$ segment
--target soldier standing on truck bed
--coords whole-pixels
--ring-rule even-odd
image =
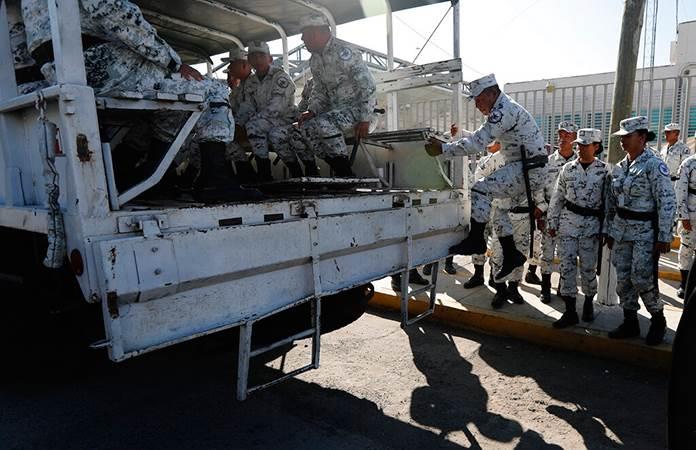
[[[488,144],[497,139],[502,143],[501,153],[505,160],[505,165],[487,177],[476,181],[471,188],[471,225],[468,237],[450,249],[450,253],[467,255],[484,253],[486,249],[484,234],[485,227],[491,216],[491,202],[494,197],[506,201],[494,209],[493,226],[502,248],[503,262],[496,279],[501,280],[526,261],[525,255],[518,251],[514,243],[512,226],[508,213],[510,207],[519,206],[510,204],[510,199],[525,195],[539,207],[545,203],[543,193],[544,169],[548,159],[540,129],[531,114],[511,98],[500,90],[494,75],[491,74],[468,83],[469,97],[475,99],[477,109],[487,117],[485,123],[475,132],[453,143],[443,143],[433,138],[425,145],[429,155],[461,156],[484,152]],[[530,229],[532,219],[530,215]]]
[[[97,96],[107,96],[122,91],[138,91],[159,90],[176,94],[193,93],[203,93],[208,105],[195,130],[201,153],[201,168],[196,191],[200,200],[213,202],[257,197],[258,193],[243,190],[231,179],[225,157],[225,145],[233,140],[234,122],[229,106],[227,86],[217,81],[203,78],[201,74],[183,62],[176,51],[163,40],[143,16],[138,6],[127,0],[79,0],[79,7],[87,84],[94,89]],[[56,83],[51,31],[47,0],[22,0],[22,14],[26,29],[28,48],[32,56],[40,66],[45,79],[52,84]],[[152,131],[161,141],[168,142],[181,121],[165,119],[177,118],[179,114],[165,113],[169,115],[152,121]]]
[[[353,177],[348,149],[345,140],[346,133],[358,140],[367,136],[371,128],[376,125],[376,116],[374,111],[376,104],[376,84],[359,50],[351,45],[332,36],[327,20],[323,16],[311,15],[303,19],[301,25],[303,42],[311,53],[310,66],[314,83],[307,110],[302,112],[298,125],[313,152],[328,163],[338,177]]]

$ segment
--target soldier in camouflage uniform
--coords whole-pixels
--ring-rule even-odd
[[[577,266],[579,258],[582,289],[585,296],[582,317],[583,321],[589,322],[594,320],[593,301],[597,291],[597,275],[596,271],[598,251],[601,239],[600,232],[600,223],[603,219],[603,212],[608,172],[607,164],[594,157],[602,151],[602,134],[600,130],[588,128],[579,130],[575,142],[579,149],[579,158],[564,165],[560,171],[548,211],[548,234],[557,239],[560,259],[560,294],[566,304],[566,310],[560,319],[552,324],[556,328],[563,328],[577,324],[579,320],[576,310],[577,282]]]
[[[667,143],[660,153],[660,155],[669,168],[672,181],[677,181],[679,177],[679,169],[683,161],[693,153],[689,147],[686,144],[679,140],[680,130],[679,124],[675,123],[668,123],[664,129],[665,139]]]
[[[549,161],[546,167],[546,177],[544,189],[544,194],[546,202],[550,202],[553,192],[555,188],[558,175],[562,167],[567,163],[576,159],[577,156],[573,148],[573,143],[577,136],[578,127],[574,123],[566,121],[561,121],[558,127],[558,149],[549,156]],[[555,237],[549,236],[548,227],[541,234],[541,252],[538,264],[541,268],[542,277],[541,284],[541,292],[539,298],[543,303],[549,303],[551,300],[551,277],[557,241]],[[542,220],[546,220],[545,216]]]
[[[292,173],[298,165],[297,159],[292,151],[274,139],[277,135],[273,129],[288,127],[295,118],[296,112],[294,102],[295,85],[291,78],[282,68],[272,65],[273,60],[268,45],[263,41],[251,41],[248,47],[249,61],[256,72],[247,79],[244,88],[245,106],[237,117],[237,121],[244,129],[256,161],[259,181],[263,182],[272,180],[269,152],[271,145]]]
[[[24,24],[22,20],[20,0],[7,0],[7,15],[11,50],[15,72],[15,80],[17,84],[17,91],[18,95],[22,95],[27,94],[48,86],[36,63],[28,51]]]
[[[649,345],[657,345],[663,341],[666,324],[657,286],[657,264],[660,253],[669,252],[672,239],[672,226],[676,209],[675,195],[667,165],[651,151],[647,143],[655,138],[655,134],[648,129],[648,120],[644,115],[621,120],[619,131],[613,134],[621,136],[621,146],[628,155],[612,169],[607,204],[607,246],[613,250],[612,261],[616,269],[617,283],[616,289],[624,312],[624,322],[616,329],[609,333],[609,338],[626,338],[641,335],[636,311],[640,308],[638,301],[639,296],[652,316],[651,325],[645,341]]]
[[[137,6],[128,0],[79,0],[79,8],[87,81],[97,96],[109,96],[121,91],[160,91],[178,94],[194,93],[203,94],[208,106],[194,130],[201,152],[201,172],[197,191],[203,201],[231,200],[243,194],[228,176],[224,156],[225,144],[233,140],[234,121],[227,102],[228,87],[217,80],[205,79],[194,69],[183,63],[176,51],[165,42],[145,19]],[[52,84],[56,83],[47,0],[22,0],[22,14],[25,25],[29,52],[41,67],[41,71],[47,81]],[[169,142],[183,120],[181,113],[157,113],[151,125],[153,134],[159,141]]]
[[[471,202],[471,227],[468,237],[459,244],[449,249],[453,254],[479,254],[486,251],[484,236],[485,225],[491,217],[491,200],[495,198],[504,199],[517,198],[526,193],[522,150],[524,148],[526,167],[532,198],[539,207],[545,203],[543,194],[544,166],[548,159],[541,133],[534,119],[529,112],[500,90],[493,74],[468,83],[470,97],[475,99],[477,109],[487,117],[485,123],[472,134],[453,143],[442,143],[434,139],[426,143],[426,150],[430,155],[461,156],[483,152],[488,144],[497,138],[502,144],[501,152],[506,164],[487,177],[476,181],[472,187]],[[515,248],[512,225],[504,207],[494,208],[493,227],[503,249],[503,263],[495,278],[501,280],[517,267],[522,266],[526,260],[525,255]]]
[[[303,42],[312,54],[310,65],[314,83],[307,110],[302,112],[298,125],[314,154],[328,162],[337,177],[349,177],[353,175],[349,159],[349,153],[345,141],[346,135],[351,135],[356,139],[364,138],[376,124],[376,116],[374,112],[376,104],[376,84],[359,50],[351,45],[332,36],[326,18],[316,15],[310,15],[304,19],[301,25]]]
[[[685,297],[686,282],[696,249],[696,230],[694,230],[694,224],[696,224],[696,155],[691,155],[684,160],[679,169],[679,178],[675,183],[675,187],[677,210],[678,230],[681,242],[679,250],[679,256],[678,260],[681,277],[680,287],[677,294],[680,299]]]

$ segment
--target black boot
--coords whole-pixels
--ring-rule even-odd
[[[485,254],[487,249],[484,234],[486,223],[484,222],[478,222],[472,219],[470,223],[470,230],[468,236],[458,244],[449,248],[449,252],[452,254],[470,255],[477,254]]]
[[[551,274],[542,274],[541,285],[541,292],[539,296],[539,299],[542,303],[547,304],[551,302]]]
[[[539,278],[536,273],[537,266],[535,265],[528,265],[528,270],[525,276],[525,282],[532,285],[539,285],[541,284],[541,280]]]
[[[686,284],[689,272],[688,270],[680,270],[681,277],[680,286],[678,290],[677,291],[677,296],[682,299],[684,299],[685,295]]]
[[[294,162],[285,163],[285,164],[288,169],[290,178],[299,178],[303,177],[303,173],[302,168],[299,162],[297,161],[292,161]]]
[[[225,157],[225,144],[221,142],[203,142],[199,145],[201,160],[201,170],[194,189],[194,199],[206,203],[215,203],[229,201],[252,201],[264,199],[262,195],[258,190],[242,188],[237,180],[231,175],[231,168]]]
[[[524,304],[525,302],[518,289],[519,282],[514,282],[510,281],[507,283],[508,291],[508,297],[513,303],[518,304]]]
[[[648,332],[646,336],[646,344],[650,346],[658,345],[663,342],[664,337],[666,328],[666,321],[663,312],[659,311],[660,312],[653,313],[651,319],[651,325]]]
[[[471,278],[464,283],[463,286],[465,289],[469,289],[474,288],[480,286],[484,284],[484,265],[474,265],[475,271]]]
[[[426,285],[430,283],[428,280],[424,278],[418,273],[417,268],[416,270],[415,268],[410,270],[409,275],[409,284]]]
[[[266,158],[260,158],[256,157],[257,170],[258,174],[258,181],[261,183],[273,181],[271,170],[271,163],[270,159]]]
[[[447,259],[446,257],[445,268],[445,272],[451,275],[453,275],[457,273],[457,271],[453,263],[453,257],[448,257]]]
[[[503,263],[499,272],[495,275],[495,279],[500,280],[507,276],[515,269],[523,265],[526,261],[526,257],[520,252],[517,249],[514,242],[513,236],[501,236],[499,239],[503,252]]]
[[[401,274],[391,275],[391,287],[394,292],[401,292]]]
[[[640,336],[640,328],[637,316],[637,311],[624,309],[624,322],[618,327],[608,333],[609,338],[616,339],[630,338]]]
[[[574,296],[562,296],[563,300],[566,306],[566,310],[563,314],[560,319],[556,321],[552,324],[554,328],[561,329],[559,328],[564,328],[578,324],[579,320],[575,307],[576,300]]]
[[[326,158],[326,161],[333,170],[336,177],[342,178],[355,177],[355,176],[351,168],[350,161],[347,156],[338,156],[340,157]]]
[[[235,165],[238,179],[242,184],[247,184],[254,183],[257,179],[257,174],[252,165],[248,160],[244,161],[235,161]]]
[[[432,264],[427,264],[423,267],[422,271],[424,275],[429,276],[431,275],[432,271]]]
[[[586,296],[583,305],[582,320],[585,322],[592,322],[594,319],[594,311],[593,304],[594,296]]]
[[[318,177],[320,176],[318,167],[315,162],[312,158],[312,160],[302,160],[302,164],[304,165],[305,172],[305,176],[310,177]]]
[[[494,309],[498,309],[502,307],[505,303],[508,298],[508,291],[506,285],[503,283],[494,283],[494,288],[496,292],[491,303],[491,305]]]

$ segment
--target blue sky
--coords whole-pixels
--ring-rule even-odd
[[[503,0],[471,1],[461,0],[461,54],[464,65],[464,79],[471,79],[494,71],[501,83],[603,72],[615,71],[624,1],[620,0]],[[449,2],[394,13],[394,38],[395,56],[411,61],[449,7]],[[656,65],[669,64],[669,45],[676,36],[676,1],[679,1],[679,21],[696,20],[696,0],[662,0],[659,4],[655,61]],[[338,37],[363,46],[386,52],[385,15],[377,15],[370,18],[339,26]],[[416,62],[423,63],[452,58],[452,19],[450,11],[428,46],[424,50]],[[272,52],[280,51],[279,41],[271,43]],[[300,42],[298,37],[291,37],[290,49]],[[370,1],[365,4],[378,4],[382,2]],[[638,66],[642,65],[642,49]]]

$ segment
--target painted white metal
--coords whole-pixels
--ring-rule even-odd
[[[189,29],[202,32],[208,35],[218,37],[235,42],[242,50],[245,46],[241,39],[234,35],[226,32],[217,30],[206,26],[182,20],[157,12],[143,8],[141,10],[145,16],[153,17],[162,21],[163,22]]]
[[[330,28],[333,35],[337,37],[337,29],[335,20],[333,15],[329,9],[319,4],[309,0],[290,0],[295,3],[303,5],[320,13],[325,16],[329,23]]]
[[[387,53],[387,67],[388,73],[394,70],[393,25],[393,14],[390,2],[389,0],[385,0],[384,2],[386,10],[386,31]],[[388,92],[387,97],[387,129],[390,131],[394,131],[398,129],[398,100],[396,92],[392,91],[390,92],[385,90],[380,92]]]

